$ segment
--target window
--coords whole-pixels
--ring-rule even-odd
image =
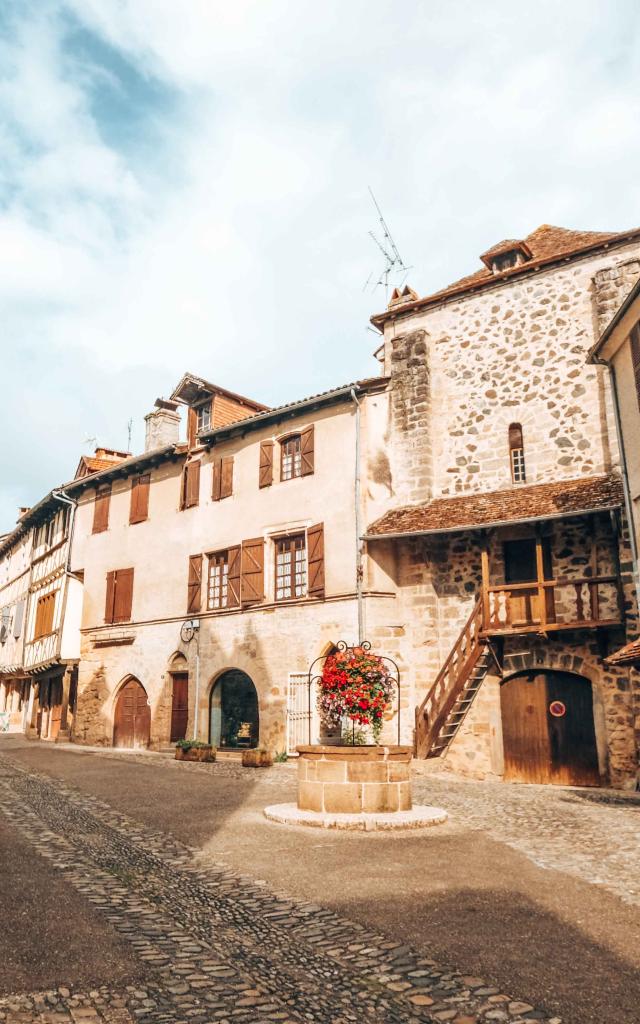
[[[50,635],[53,631],[54,615],[57,590],[38,598],[34,629],[34,639],[38,639]]]
[[[640,408],[640,322],[633,327],[630,336],[630,341],[632,362],[636,391],[638,403]]]
[[[130,525],[144,521],[148,518],[150,474],[146,473],[132,478],[131,489],[130,518]]]
[[[201,462],[197,460],[186,463],[183,471],[181,508],[184,509],[199,505],[200,473]]]
[[[232,495],[233,491],[233,472],[234,460],[233,456],[226,456],[214,460],[212,474],[212,500],[218,501]]]
[[[285,481],[301,475],[301,435],[295,435],[281,443],[281,480]]]
[[[129,621],[132,613],[132,596],[134,572],[133,568],[110,571],[107,575],[105,613],[105,622],[110,624]]]
[[[104,532],[108,529],[110,500],[111,494],[111,485],[108,484],[97,487],[94,505],[94,511],[92,533]]]
[[[307,564],[306,539],[304,533],[282,538],[276,541],[276,568],[275,595],[276,601],[304,597],[307,592]]]
[[[510,455],[512,479],[513,483],[522,483],[526,481],[525,459],[522,426],[518,423],[514,423],[510,425],[508,432]]]
[[[196,432],[199,434],[210,429],[211,425],[211,403],[210,401],[200,406],[196,410]]]
[[[208,596],[207,605],[209,610],[227,607],[228,587],[228,576],[229,564],[227,550],[209,556]]]

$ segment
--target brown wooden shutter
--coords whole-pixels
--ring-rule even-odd
[[[41,630],[42,614],[42,598],[37,599],[34,628],[33,635],[34,639],[38,639],[42,634]]]
[[[108,529],[109,514],[111,490],[111,484],[97,488],[94,505],[94,512],[92,532],[95,533],[103,532]]]
[[[189,450],[195,447],[197,442],[197,414],[194,408],[189,408],[187,415],[187,437]]]
[[[228,559],[227,596],[227,607],[236,607],[240,605],[241,593],[241,546],[235,546],[228,549],[227,555]]]
[[[130,515],[130,523],[132,524],[145,521],[148,517],[150,478],[150,474],[146,473],[133,478],[132,481]]]
[[[201,609],[202,591],[202,555],[189,556],[188,588],[187,614],[194,614],[199,613]]]
[[[308,595],[324,599],[325,593],[324,534],[323,523],[311,527],[307,530],[308,566]]]
[[[213,463],[212,495],[212,500],[219,501],[221,497],[222,467],[222,459],[215,459]]]
[[[113,622],[123,622],[131,620],[132,606],[133,580],[134,574],[133,568],[117,570],[115,574],[115,594],[113,606]]]
[[[259,487],[263,487],[270,486],[273,482],[273,456],[274,442],[270,440],[261,442],[260,447],[259,482]]]
[[[187,508],[195,506],[199,504],[200,477],[200,460],[196,460],[185,465],[184,473],[183,492],[183,508]]]
[[[262,601],[264,596],[264,538],[258,538],[242,542],[241,563],[241,601],[243,605]]]
[[[640,408],[640,324],[636,324],[631,332],[630,339],[632,362],[638,404]]]
[[[105,621],[107,623],[112,623],[114,619],[115,580],[116,574],[113,570],[107,574],[106,583]]]
[[[56,600],[56,593],[55,591],[42,598],[42,608],[41,635],[46,636],[53,633],[55,604]]]
[[[233,474],[234,460],[233,456],[227,456],[222,458],[221,473],[221,498],[225,498],[231,496],[233,492]]]
[[[310,475],[314,473],[314,426],[312,425],[301,432],[301,476]]]

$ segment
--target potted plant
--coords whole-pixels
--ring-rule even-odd
[[[216,749],[209,744],[195,740],[182,739],[176,743],[175,758],[179,760],[203,762],[213,762],[216,758]]]
[[[242,754],[242,765],[245,767],[269,767],[273,765],[273,753],[263,748],[245,749]]]
[[[318,704],[324,736],[340,736],[340,742],[355,742],[355,736],[358,732],[358,744],[362,743],[362,727],[370,728],[374,743],[378,745],[386,714],[392,703],[394,682],[383,659],[362,647],[352,647],[327,656],[319,683]]]

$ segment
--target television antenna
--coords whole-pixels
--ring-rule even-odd
[[[90,445],[92,449],[97,445],[97,437],[93,436],[87,436],[83,441],[83,445]]]
[[[133,419],[131,417],[127,423],[127,435],[128,433],[127,451],[130,452],[131,450],[131,443],[133,423]]]
[[[380,286],[384,287],[386,296],[388,297],[391,275],[404,275],[398,286],[404,285],[411,266],[407,266],[402,258],[371,187],[368,185],[368,190],[378,215],[379,225],[379,233],[382,237],[382,241],[373,231],[369,231],[370,236],[384,258],[384,266],[378,275],[376,282],[371,290],[375,291]],[[362,290],[367,290],[375,272],[371,272]]]

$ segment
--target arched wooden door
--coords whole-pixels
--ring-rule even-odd
[[[124,748],[140,748],[149,746],[151,713],[146,692],[143,686],[135,679],[130,679],[121,688],[116,701],[114,719],[114,746]]]
[[[530,673],[510,678],[501,686],[501,699],[505,780],[523,782],[586,786],[596,786],[600,783],[593,713],[592,685],[586,678],[558,672]]]

